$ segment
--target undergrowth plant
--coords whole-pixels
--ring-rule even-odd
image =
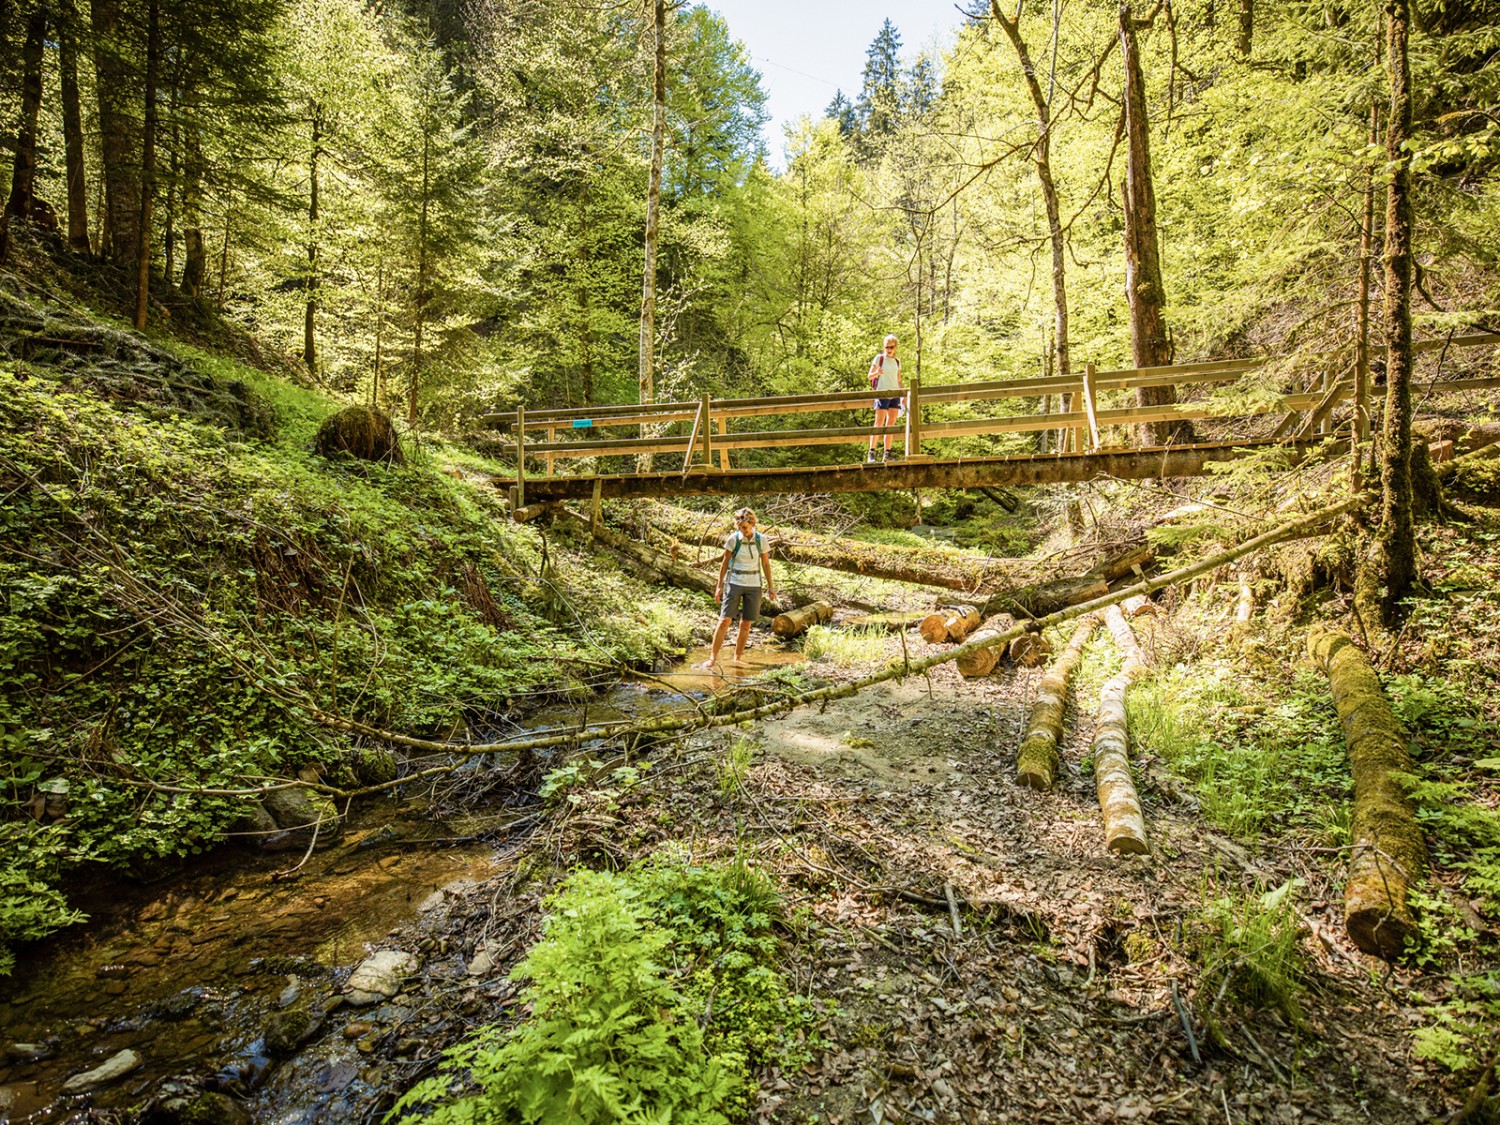
[[[690,623],[670,595],[646,594],[625,575],[596,575],[566,546],[508,522],[493,491],[439,470],[435,450],[400,467],[318,457],[305,444],[314,421],[340,404],[234,363],[194,357],[218,381],[237,379],[271,397],[279,430],[255,441],[190,416],[121,404],[49,379],[16,382],[0,408],[0,761],[29,761],[70,786],[66,813],[47,834],[23,833],[5,841],[6,905],[0,912],[0,944],[36,937],[74,917],[54,894],[67,872],[87,862],[131,871],[208,848],[248,812],[246,800],[204,790],[240,790],[309,766],[337,773],[351,748],[310,717],[317,710],[412,734],[445,737],[536,696],[576,689],[589,670],[645,662],[686,642]],[[16,821],[41,775],[12,785],[12,805],[0,822]]]
[[[516,975],[530,982],[523,997],[530,1014],[514,1028],[488,1027],[446,1056],[438,1074],[412,1088],[393,1109],[391,1119],[447,1125],[489,1122],[696,1122],[713,1125],[745,1114],[753,1091],[752,1069],[771,1062],[793,1067],[806,1061],[811,1012],[807,1002],[792,995],[776,964],[781,904],[769,877],[740,863],[712,868],[649,862],[618,874],[578,870],[551,897],[544,937],[517,968]]]
[[[803,653],[809,661],[827,661],[837,666],[845,667],[873,663],[884,656],[889,633],[874,629],[838,629],[814,624],[808,629],[803,642]]]
[[[1134,684],[1128,698],[1130,731],[1141,753],[1159,755],[1171,770],[1190,781],[1207,817],[1235,835],[1251,839],[1268,826],[1279,825],[1305,832],[1321,844],[1336,846],[1347,832],[1345,808],[1352,785],[1337,719],[1325,688],[1310,672],[1298,672],[1289,683],[1271,686],[1250,681],[1228,666],[1186,668],[1178,666],[1154,674]]]
[[[1275,1009],[1296,1026],[1303,1020],[1299,999],[1307,970],[1300,950],[1299,921],[1294,897],[1302,881],[1295,879],[1263,893],[1217,893],[1211,885],[1205,889],[1205,899],[1190,936],[1190,950],[1200,970],[1199,998],[1208,1001],[1204,1014],[1214,1038],[1224,1038],[1218,1020],[1223,1000],[1246,1010]]]

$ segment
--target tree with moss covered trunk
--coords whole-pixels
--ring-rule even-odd
[[[1411,401],[1410,384],[1413,366],[1411,318],[1412,261],[1411,157],[1405,148],[1412,132],[1412,94],[1408,47],[1410,8],[1408,0],[1388,0],[1386,5],[1388,61],[1391,94],[1386,135],[1388,169],[1384,255],[1384,329],[1387,352],[1387,382],[1380,450],[1382,504],[1380,524],[1362,559],[1356,587],[1357,606],[1366,620],[1392,624],[1398,604],[1418,578],[1413,510]]]
[[[1165,295],[1159,256],[1155,198],[1150,161],[1149,124],[1136,29],[1150,24],[1135,20],[1127,3],[1119,10],[1119,32],[1125,70],[1124,115],[1127,146],[1127,170],[1123,186],[1125,227],[1126,287],[1130,310],[1133,359],[1136,368],[1169,365],[1173,360],[1173,350],[1164,319]],[[1194,434],[1190,422],[1147,422],[1140,427],[1143,443],[1161,446],[1174,441],[1191,442]],[[1174,389],[1170,387],[1139,387],[1136,400],[1140,406],[1157,406],[1175,403]]]

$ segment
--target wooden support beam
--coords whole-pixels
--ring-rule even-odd
[[[544,458],[545,462],[545,475],[550,476],[554,475],[554,468],[555,454],[551,453],[547,453]],[[556,427],[550,424],[547,428],[547,439],[548,443],[554,442],[556,438]]]
[[[685,480],[692,466],[694,448],[697,442],[700,429],[708,423],[708,399],[706,395],[702,398],[684,453],[681,474]]]
[[[731,467],[730,457],[728,448],[721,443],[719,450],[719,466],[722,471],[729,471]],[[728,419],[722,416],[717,419],[719,434],[721,438],[728,433]]]
[[[707,469],[712,467],[712,440],[713,420],[709,395],[705,394],[701,398],[702,417],[703,421],[702,432],[703,454],[703,467]]]
[[[517,435],[515,459],[516,469],[515,489],[516,497],[514,510],[519,510],[526,506],[525,457],[525,428],[524,423],[525,409],[522,405],[517,411]]]
[[[1093,362],[1086,363],[1082,386],[1082,393],[1085,410],[1087,416],[1090,439],[1090,448],[1097,450],[1101,445],[1095,398],[1096,369]]]
[[[773,493],[908,491],[914,488],[956,488],[999,487],[1082,482],[1108,475],[1128,480],[1202,475],[1209,462],[1227,462],[1277,443],[1260,440],[1224,445],[1192,445],[1141,450],[1109,450],[1086,454],[1053,454],[1008,458],[973,458],[896,463],[884,465],[799,466],[773,469],[696,472],[684,482],[677,472],[619,476],[564,476],[528,482],[528,493],[533,498],[588,499],[597,479],[605,499],[654,498],[687,495],[761,495]],[[1293,441],[1281,446],[1296,458],[1317,443]],[[502,486],[513,482],[502,479],[495,482]]]
[[[921,417],[920,378],[914,375],[908,389],[906,424],[906,432],[904,438],[904,451],[907,457],[920,456],[922,435]]]

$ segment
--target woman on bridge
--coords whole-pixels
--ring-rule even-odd
[[[898,340],[895,335],[889,335],[884,339],[883,350],[873,358],[869,373],[872,388],[877,392],[874,402],[874,423],[877,428],[896,425],[903,395],[899,393],[904,387],[901,376],[901,365],[897,356]],[[886,434],[884,438],[884,450],[880,461],[890,461],[893,457],[891,449],[892,435]],[[871,433],[867,463],[876,463],[876,433]]]

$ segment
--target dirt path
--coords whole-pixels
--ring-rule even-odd
[[[1258,1013],[1251,1024],[1221,1011],[1226,1046],[1198,1041],[1196,1062],[1170,991],[1175,980],[1200,1038],[1213,997],[1197,996],[1182,936],[1214,875],[1254,886],[1253,860],[1157,794],[1145,793],[1152,849],[1148,856],[1119,858],[1106,854],[1091,779],[1078,774],[1078,747],[1067,752],[1060,793],[1038,795],[1013,784],[1014,750],[1035,672],[965,683],[948,667],[930,676],[881,686],[821,710],[805,709],[747,732],[698,743],[698,757],[644,803],[617,811],[614,837],[636,854],[678,842],[698,860],[746,854],[777,874],[801,920],[791,947],[801,988],[836,1004],[825,1031],[833,1044],[819,1064],[796,1074],[772,1075],[763,1087],[762,1121],[877,1121],[1416,1121],[1434,1108],[1411,1084],[1402,1019],[1345,946],[1331,952],[1308,935],[1304,940],[1318,979],[1299,1028],[1278,1013]],[[561,861],[612,849],[583,817],[556,840]],[[1310,917],[1324,936],[1335,932],[1331,916]],[[960,934],[955,934],[946,888],[958,904]],[[1291,877],[1268,863],[1261,876],[1278,881]]]

